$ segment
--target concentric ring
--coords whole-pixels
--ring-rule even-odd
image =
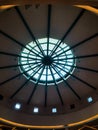
[[[25,74],[23,75],[28,79],[29,79],[35,83],[37,82],[39,84],[44,84],[42,85],[49,84],[47,85],[58,83],[64,80],[62,79],[66,79],[65,80],[70,76],[69,73],[73,74],[75,63],[76,65],[73,53],[70,49],[70,48],[67,44],[63,43],[56,49],[55,49],[59,43],[60,41],[61,40],[50,38],[49,39],[49,43],[47,38],[40,38],[42,39],[38,39],[38,42],[42,51],[42,53],[39,48],[36,44],[36,43],[32,41],[33,42],[28,43],[25,48],[24,47],[22,51],[19,60],[19,64],[21,64],[20,68],[19,66],[21,72]]]

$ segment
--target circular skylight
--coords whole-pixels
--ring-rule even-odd
[[[27,44],[23,49],[20,56],[19,61],[20,70],[27,79],[34,82],[34,83],[46,85],[52,84],[56,84],[65,80],[73,73],[75,64],[75,59],[73,58],[74,56],[68,45],[64,43],[58,44],[62,41],[56,39],[50,38],[40,38],[42,39],[38,39],[37,42],[33,42],[33,41]]]

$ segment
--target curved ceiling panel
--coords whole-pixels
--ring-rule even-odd
[[[83,9],[77,8],[72,6],[50,5],[32,5],[30,6],[15,7],[5,11],[0,14],[0,76],[0,94],[7,98],[12,100],[16,100],[19,102],[23,102],[29,105],[29,104],[41,107],[48,107],[52,106],[61,108],[60,107],[69,105],[80,104],[88,97],[98,92],[98,56],[98,17],[95,15]],[[87,106],[86,101],[83,106]]]

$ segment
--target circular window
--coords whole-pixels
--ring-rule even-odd
[[[64,43],[58,44],[62,41],[55,39],[51,38],[47,39],[48,38],[41,38],[43,39],[38,39],[37,42],[33,42],[33,41],[27,44],[23,50],[22,50],[20,58],[19,57],[20,70],[26,78],[34,82],[34,83],[43,84],[43,85],[48,84],[56,84],[64,80],[65,80],[73,73],[75,64],[75,59],[73,58],[74,56],[68,45]]]

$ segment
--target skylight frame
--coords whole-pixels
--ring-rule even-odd
[[[36,44],[32,41],[33,42],[28,43],[25,48],[21,51],[21,57],[19,57],[19,63],[17,64],[24,64],[21,66],[19,66],[20,71],[23,72],[24,72],[30,69],[31,67],[31,70],[23,74],[27,79],[31,77],[30,81],[34,82],[35,83],[36,83],[38,76],[39,76],[42,69],[42,68],[32,77],[33,72],[35,72],[37,67],[35,67],[37,63],[38,66],[39,64],[38,68],[42,63],[42,59],[43,55],[38,53],[40,53],[40,52]],[[71,65],[74,66],[76,65],[76,62],[74,58],[73,58],[74,56],[72,50],[65,51],[68,49],[70,49],[70,48],[66,43],[62,43],[58,48],[54,54],[53,53],[53,57],[55,56],[54,60],[53,58],[53,64],[51,65],[55,64],[59,66],[61,66],[68,72],[72,74],[75,68],[76,67],[71,67]],[[38,39],[38,41],[43,50],[43,52],[46,56],[47,54],[47,38],[40,38],[42,39]],[[48,55],[50,55],[53,48],[56,46],[58,39],[50,38],[49,39],[49,50]],[[47,84],[49,85],[53,85],[55,84],[53,78],[49,69],[49,65],[48,68],[47,73],[48,71],[47,80]],[[45,67],[45,68],[42,75],[41,76],[39,80],[39,81],[38,85],[39,84],[45,85],[46,83],[46,68],[48,67]],[[52,71],[55,79],[57,83],[57,84],[63,81],[60,77],[55,71],[52,67],[51,69]],[[71,76],[69,75],[63,71],[59,69],[58,68],[59,73],[61,71],[65,80]],[[62,55],[55,57],[60,53],[63,52],[63,54],[60,54]],[[66,64],[70,64],[70,66],[66,66]],[[38,54],[36,55],[35,56],[35,51]],[[27,50],[29,49],[31,49],[31,51],[29,51]],[[72,59],[67,59],[70,58],[71,58],[72,56]],[[34,50],[34,55],[33,53]],[[23,65],[26,64],[28,65]],[[25,49],[27,48],[28,48],[28,49]],[[39,54],[39,58],[38,56]]]

